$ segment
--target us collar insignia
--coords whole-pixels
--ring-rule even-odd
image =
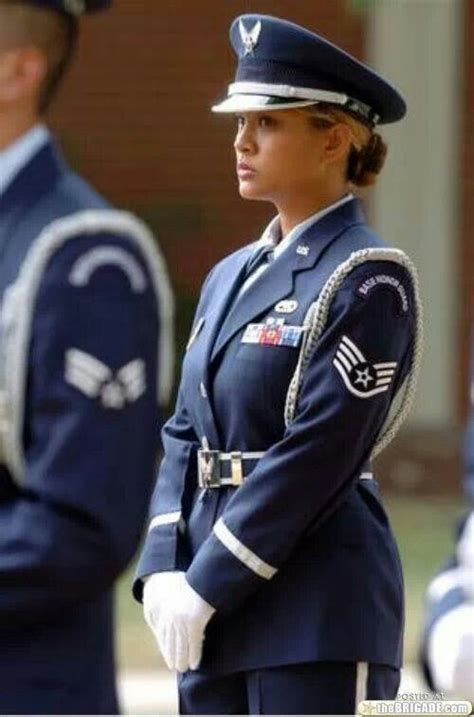
[[[262,27],[261,21],[258,21],[250,31],[249,33],[244,25],[242,19],[239,22],[239,28],[240,34],[245,50],[244,57],[250,54],[253,55],[254,49],[257,46]]]
[[[296,251],[297,254],[303,256],[308,256],[309,252],[309,246],[307,245],[298,245]]]

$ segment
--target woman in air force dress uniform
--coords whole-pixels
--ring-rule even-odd
[[[152,503],[149,531],[136,576],[135,596],[144,600],[145,615],[169,667],[179,670],[180,713],[263,714],[354,713],[360,700],[396,697],[402,656],[403,584],[397,549],[372,471],[371,461],[395,435],[407,412],[412,397],[420,354],[421,313],[415,269],[404,252],[388,247],[367,225],[360,204],[351,191],[374,183],[385,159],[386,147],[375,127],[402,119],[407,108],[399,92],[376,73],[314,33],[286,21],[262,15],[244,15],[231,24],[231,41],[238,58],[237,76],[225,100],[213,110],[238,116],[235,148],[240,196],[273,203],[278,214],[259,239],[218,262],[205,281],[188,345],[175,412],[163,430],[164,454]]]

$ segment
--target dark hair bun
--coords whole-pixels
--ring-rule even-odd
[[[376,183],[377,177],[384,165],[387,153],[387,146],[381,136],[377,133],[372,133],[369,141],[366,146],[359,150],[352,147],[349,157],[348,168],[348,180],[356,186],[363,187],[370,186]]]

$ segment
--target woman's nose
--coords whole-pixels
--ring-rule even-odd
[[[238,152],[245,153],[247,154],[253,150],[255,144],[252,138],[251,133],[247,127],[242,127],[237,133],[234,143],[234,149]]]

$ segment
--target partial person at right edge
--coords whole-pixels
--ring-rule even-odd
[[[116,714],[118,710],[114,649],[113,586],[138,547],[155,469],[162,409],[170,392],[172,361],[172,298],[165,266],[151,233],[135,216],[114,209],[67,166],[46,125],[45,115],[74,52],[81,12],[108,8],[111,0],[0,0],[0,561],[0,714]]]
[[[432,580],[427,590],[427,609],[421,651],[421,662],[424,675],[428,687],[437,692],[444,693],[446,699],[453,698],[474,702],[474,360],[471,371],[470,412],[464,442],[464,487],[467,504],[467,513],[462,517],[457,526],[454,551],[444,566]]]

